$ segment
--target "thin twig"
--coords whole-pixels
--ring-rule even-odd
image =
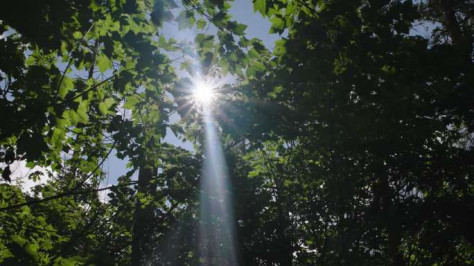
[[[49,197],[38,199],[31,200],[26,202],[8,206],[6,207],[0,208],[0,211],[6,211],[23,207],[24,206],[29,206],[44,202],[45,202],[69,196],[85,194],[93,192],[98,192],[116,187],[120,187],[125,185],[110,186],[103,188],[91,190],[83,191],[78,191],[79,187],[87,181],[100,166],[104,163],[106,159],[111,153],[112,149],[110,149],[109,153],[103,159],[95,169],[84,179],[72,189],[66,192],[60,193]],[[135,184],[137,182],[132,182],[127,185]]]
[[[63,81],[67,72],[71,65],[74,58],[72,55],[72,53],[78,49],[83,41],[85,41],[85,39],[88,34],[92,29],[95,25],[95,23],[93,23],[89,28],[82,38],[78,43],[77,47],[72,50],[69,54],[69,58],[68,63],[62,74],[61,78],[56,89],[55,98],[56,100],[59,93],[60,88]]]

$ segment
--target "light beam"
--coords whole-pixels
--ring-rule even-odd
[[[217,132],[210,110],[206,108],[203,112],[205,124],[205,155],[203,171],[201,178],[200,203],[200,256],[203,260],[202,265],[217,265],[234,266],[238,265],[235,244],[235,237],[234,218],[231,206],[231,189],[229,179],[228,170]]]

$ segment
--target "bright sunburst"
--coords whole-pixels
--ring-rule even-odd
[[[222,94],[222,90],[225,85],[229,80],[229,77],[224,77],[220,74],[214,72],[214,75],[211,74],[206,76],[197,75],[191,78],[191,86],[190,91],[191,93],[192,103],[199,105],[203,107],[209,107],[206,109],[214,109],[216,103],[217,105],[217,101],[221,100]]]
[[[207,105],[211,103],[215,98],[215,93],[213,84],[201,78],[197,78],[195,82],[194,81],[193,95],[194,99],[200,103],[204,105]]]
[[[181,112],[182,119],[186,120],[189,117],[194,117],[195,113],[199,116],[203,115],[207,112],[213,112],[218,111],[222,103],[219,103],[225,99],[223,92],[225,89],[226,84],[228,84],[229,78],[217,74],[213,75],[203,76],[198,74],[185,80],[178,86],[181,90],[182,96],[176,99],[180,104],[178,111]]]

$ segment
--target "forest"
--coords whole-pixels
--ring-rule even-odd
[[[1,2],[0,13],[0,265],[229,265],[474,265],[474,1],[468,0],[18,0]]]

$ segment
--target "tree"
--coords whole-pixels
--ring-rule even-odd
[[[167,149],[161,142],[168,127],[168,116],[175,108],[164,93],[170,90],[174,82],[174,66],[166,53],[188,48],[159,34],[164,21],[175,19],[171,10],[178,7],[173,0],[144,1],[79,1],[29,2],[25,11],[23,3],[12,3],[11,7],[1,12],[2,42],[2,93],[1,104],[3,125],[0,129],[0,139],[4,153],[3,161],[7,163],[1,176],[9,181],[11,173],[9,165],[15,160],[26,160],[29,166],[51,167],[52,179],[47,185],[38,188],[33,196],[22,193],[19,201],[10,201],[3,197],[2,211],[7,212],[5,219],[14,218],[18,209],[27,213],[51,204],[53,209],[64,211],[69,200],[81,208],[71,216],[86,218],[67,230],[55,245],[64,245],[55,255],[47,249],[33,261],[37,263],[59,263],[71,254],[78,254],[93,261],[105,262],[119,251],[122,255],[119,263],[127,263],[127,249],[131,247],[131,264],[143,264],[152,257],[152,242],[157,234],[154,222],[159,216],[157,211],[167,209],[166,203],[176,201],[158,190],[158,184],[163,184],[163,177],[158,177],[158,169],[166,165],[163,156]],[[231,39],[233,32],[242,36],[244,28],[231,20],[226,12],[230,6],[222,1],[206,1],[201,4],[194,1],[183,1],[183,10],[176,19],[180,26],[191,27],[196,23],[195,15],[201,17],[197,24],[200,29],[209,22],[229,29],[222,41],[234,51],[237,47]],[[114,189],[113,197],[129,194],[128,200],[135,202],[135,209],[122,201],[112,201],[125,206],[101,204],[96,194],[100,181],[104,175],[100,167],[114,149],[121,158],[129,157],[131,170]],[[97,233],[104,225],[97,221],[117,218],[123,217],[112,230],[115,235],[123,231],[129,238],[125,247],[118,247],[106,256],[98,250],[81,250],[81,246],[90,245],[82,238],[101,236]],[[204,68],[209,68],[213,61],[213,53],[207,47],[200,54]],[[138,170],[137,193],[131,193],[126,187],[135,184],[129,177]],[[22,255],[11,253],[7,247],[4,253],[12,263],[18,263]],[[5,244],[17,241],[6,234]],[[49,225],[53,216],[43,213],[46,220]],[[130,118],[123,114],[124,109],[132,112]],[[20,246],[25,249],[29,244],[22,240]],[[34,236],[28,236],[28,241],[38,242]],[[133,212],[133,215],[121,215],[121,211]],[[95,211],[83,210],[84,204]],[[11,186],[5,185],[4,190],[8,192]],[[58,223],[59,229],[67,225]],[[26,20],[18,14],[25,14]],[[169,212],[177,208],[173,205]],[[170,213],[164,212],[166,218]]]
[[[257,163],[249,176],[271,175],[266,178],[275,185],[275,191],[287,192],[292,195],[279,204],[291,218],[292,236],[299,235],[288,245],[280,240],[280,248],[287,247],[297,255],[292,258],[293,263],[316,264],[389,264],[393,265],[443,263],[469,264],[472,258],[471,230],[466,226],[472,213],[470,176],[472,172],[470,138],[471,110],[460,106],[471,98],[472,79],[466,77],[472,72],[472,6],[468,2],[432,1],[415,4],[410,1],[254,1],[255,9],[272,21],[272,31],[289,34],[276,43],[271,62],[266,63],[266,71],[255,78],[244,92],[248,98],[257,98],[260,103],[252,107],[250,113],[243,107],[232,114],[235,120],[256,117],[248,131],[256,153],[268,153],[269,148],[281,143],[266,162]],[[415,34],[413,28],[424,26],[433,29],[423,37]],[[287,185],[278,189],[278,177]],[[277,232],[284,235],[286,231],[273,227]],[[272,163],[272,156],[283,165]],[[447,246],[439,242],[441,237],[446,240]],[[280,224],[289,218],[280,218]],[[289,264],[282,259],[280,265]],[[278,196],[272,200],[278,204]]]
[[[319,1],[297,0],[253,0],[254,9],[271,22],[271,31],[282,36],[269,51],[260,40],[245,37],[246,26],[236,22],[230,15],[231,2],[210,0],[175,2],[171,0],[139,1],[52,1],[14,3],[0,11],[0,117],[0,155],[5,183],[0,185],[0,263],[5,264],[190,265],[227,263],[214,257],[208,261],[200,256],[199,240],[201,168],[205,157],[202,114],[188,101],[190,81],[182,71],[212,76],[233,75],[236,83],[219,88],[221,94],[213,109],[230,175],[232,202],[237,234],[236,249],[241,265],[451,265],[467,265],[473,262],[473,149],[473,5],[468,1],[434,0],[429,1],[341,0]],[[26,193],[12,176],[14,162],[23,160],[44,170],[30,174],[32,180],[49,174],[49,181]],[[128,160],[129,172],[118,179],[118,184],[104,188],[98,187],[106,174],[101,167],[111,153]],[[177,24],[179,30],[191,28],[197,31],[193,46],[163,35],[166,20]],[[195,144],[193,153],[163,142],[168,130]],[[184,119],[180,124],[172,124],[169,117],[176,112]],[[99,191],[107,191],[110,199],[104,203],[98,196]]]
[[[12,151],[16,160],[27,160],[29,166],[38,165],[52,168],[59,178],[46,194],[45,188],[31,199],[19,203],[3,201],[4,211],[19,208],[28,213],[30,205],[56,202],[55,208],[62,209],[58,199],[74,197],[75,204],[100,205],[94,191],[103,176],[101,165],[113,149],[119,149],[128,132],[121,133],[124,137],[108,142],[114,132],[113,125],[126,118],[119,114],[121,102],[125,101],[128,108],[136,108],[132,101],[140,96],[140,86],[148,89],[156,102],[173,77],[169,59],[159,51],[161,47],[153,39],[169,12],[162,13],[163,8],[172,5],[172,1],[158,1],[153,5],[146,2],[124,1],[118,2],[98,1],[64,1],[44,2],[30,1],[27,9],[21,3],[15,3],[1,12],[2,33],[9,36],[2,40],[2,76],[3,80],[1,105],[4,124],[0,130],[2,146],[5,151]],[[143,153],[128,149],[126,156],[132,156]],[[159,112],[147,121],[158,123]],[[96,214],[87,211],[86,215],[92,219]],[[79,241],[74,239],[76,232],[67,232],[72,235],[71,241]],[[62,259],[56,255],[52,259],[57,263]],[[93,195],[85,198],[74,195]],[[18,15],[25,13],[28,20]],[[158,79],[162,86],[155,86]],[[47,256],[42,263],[49,263]],[[4,179],[8,178],[10,174],[4,174]],[[133,164],[137,168],[143,165]],[[92,227],[85,221],[85,226]]]

